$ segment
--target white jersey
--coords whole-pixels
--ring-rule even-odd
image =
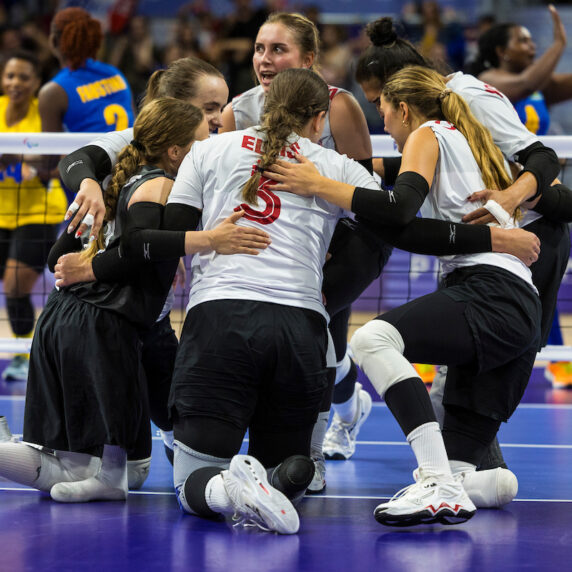
[[[234,115],[236,129],[240,130],[259,125],[261,121],[261,116],[264,108],[265,94],[263,88],[259,85],[233,98],[231,103]],[[319,141],[320,145],[329,149],[335,149],[335,142],[331,132],[330,123],[330,115],[328,111],[324,128],[322,135]],[[346,90],[328,85],[330,101],[340,93],[350,93]]]
[[[471,75],[456,72],[448,77],[447,86],[465,99],[474,115],[490,132],[494,141],[508,160],[513,160],[516,153],[539,141],[539,137],[527,129],[520,119],[511,101],[501,92]],[[524,227],[542,216],[533,211],[525,211],[521,223]]]
[[[474,210],[474,205],[466,200],[473,192],[485,188],[480,169],[464,136],[451,124],[445,121],[428,121],[420,127],[431,127],[439,146],[439,154],[432,186],[420,210],[423,217],[439,219],[454,222],[460,222],[463,216]],[[467,255],[440,256],[444,274],[448,274],[456,268],[481,264],[493,265],[509,271],[523,279],[533,287],[530,269],[516,257],[508,254],[487,252]]]
[[[168,201],[170,203],[182,203],[202,210],[202,229],[210,230],[241,207],[247,213],[237,224],[263,229],[270,234],[272,243],[257,255],[222,255],[214,253],[193,256],[191,291],[187,310],[200,303],[217,299],[243,299],[269,302],[311,309],[327,317],[321,298],[322,269],[329,244],[337,221],[344,213],[340,208],[315,197],[302,197],[286,192],[272,192],[271,187],[272,181],[262,178],[258,193],[258,203],[256,207],[244,203],[241,197],[242,188],[250,177],[260,157],[260,151],[263,141],[261,132],[254,128],[226,133],[211,139],[194,143],[180,168]],[[371,175],[358,163],[332,150],[326,149],[292,133],[282,158],[295,162],[293,150],[311,159],[320,172],[333,179],[357,186],[380,189]]]

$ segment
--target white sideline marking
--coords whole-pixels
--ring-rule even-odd
[[[390,496],[348,495],[337,495],[320,494],[316,495],[305,495],[304,499],[313,499],[317,500],[324,499],[336,499],[359,500],[378,500],[376,501],[390,500]],[[522,499],[516,498],[511,502],[533,502],[556,503],[572,503],[572,499],[536,499],[532,498]],[[175,496],[174,492],[170,491],[129,491],[129,495],[156,496]],[[6,487],[0,487],[0,491],[11,492],[40,493],[37,489],[30,488]]]

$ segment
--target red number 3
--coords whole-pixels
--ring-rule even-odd
[[[243,210],[245,213],[244,218],[257,222],[264,225],[270,224],[277,220],[280,215],[281,207],[281,202],[279,197],[268,188],[275,182],[265,177],[261,177],[257,194],[264,202],[266,206],[263,210],[258,210],[243,202],[240,206],[235,207],[234,211]]]

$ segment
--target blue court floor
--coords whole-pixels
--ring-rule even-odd
[[[250,530],[235,530],[229,524],[206,521],[181,514],[172,492],[170,468],[160,441],[155,439],[150,477],[140,492],[131,493],[126,503],[95,503],[65,506],[51,501],[48,496],[0,479],[0,572],[41,571],[171,571],[293,571],[297,570],[426,572],[520,570],[567,570],[572,558],[572,390],[552,390],[539,368],[535,371],[524,400],[509,423],[501,429],[500,440],[508,465],[519,478],[518,498],[502,510],[479,510],[470,522],[455,526],[426,526],[407,529],[384,527],[373,519],[374,506],[412,482],[413,456],[386,406],[378,401],[361,433],[353,460],[327,462],[327,493],[305,498],[300,505],[301,527],[299,534],[286,537]],[[22,433],[23,387],[0,382],[0,414],[6,415],[14,433]]]

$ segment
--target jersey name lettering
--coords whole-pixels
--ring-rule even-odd
[[[255,152],[262,155],[262,148],[263,140],[259,138],[252,136],[245,135],[243,137],[241,147]],[[295,142],[287,147],[283,148],[280,152],[280,156],[295,159],[294,153],[299,153],[300,147],[298,143]]]
[[[77,87],[76,90],[82,102],[83,103],[102,98],[107,96],[127,89],[127,85],[120,75],[115,75],[115,76],[107,78],[91,83],[82,85]]]

